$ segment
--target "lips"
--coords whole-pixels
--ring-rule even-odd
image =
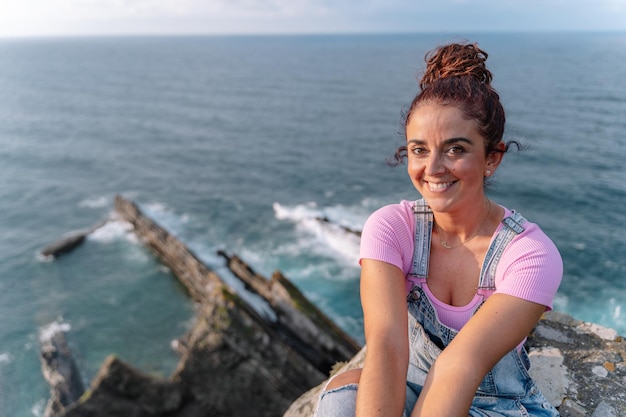
[[[435,192],[437,192],[445,190],[454,184],[457,181],[449,181],[451,182],[436,183],[430,182],[426,182],[427,185],[430,191]]]

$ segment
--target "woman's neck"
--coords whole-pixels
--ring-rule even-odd
[[[494,219],[500,214],[501,208],[486,198],[478,207],[478,209],[472,211],[466,210],[459,213],[450,213],[446,212],[434,213],[435,225],[435,231],[441,243],[445,248],[452,249],[468,242],[478,236],[487,234],[491,235],[493,232]]]

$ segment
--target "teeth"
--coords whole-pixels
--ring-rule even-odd
[[[430,190],[436,191],[438,190],[442,190],[452,185],[453,183],[454,182],[438,183],[430,183],[429,181],[428,185]]]

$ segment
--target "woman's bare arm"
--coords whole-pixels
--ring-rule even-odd
[[[489,298],[440,355],[430,370],[423,390],[412,414],[413,417],[466,417],[477,389],[487,372],[507,353],[516,347],[531,331],[545,310],[545,306],[508,295],[494,294]]]
[[[364,315],[364,323],[367,352],[357,394],[357,417],[376,416],[400,416],[404,407],[406,378],[408,366],[408,325],[406,301],[405,276],[399,268],[384,262],[364,258],[361,263],[361,298]]]

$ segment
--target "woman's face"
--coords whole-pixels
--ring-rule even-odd
[[[416,189],[435,212],[461,212],[484,200],[484,191],[483,187],[484,177],[494,173],[502,157],[502,153],[493,153],[486,157],[485,140],[479,132],[475,121],[465,119],[460,109],[453,105],[423,104],[413,110],[406,127],[408,173]]]

